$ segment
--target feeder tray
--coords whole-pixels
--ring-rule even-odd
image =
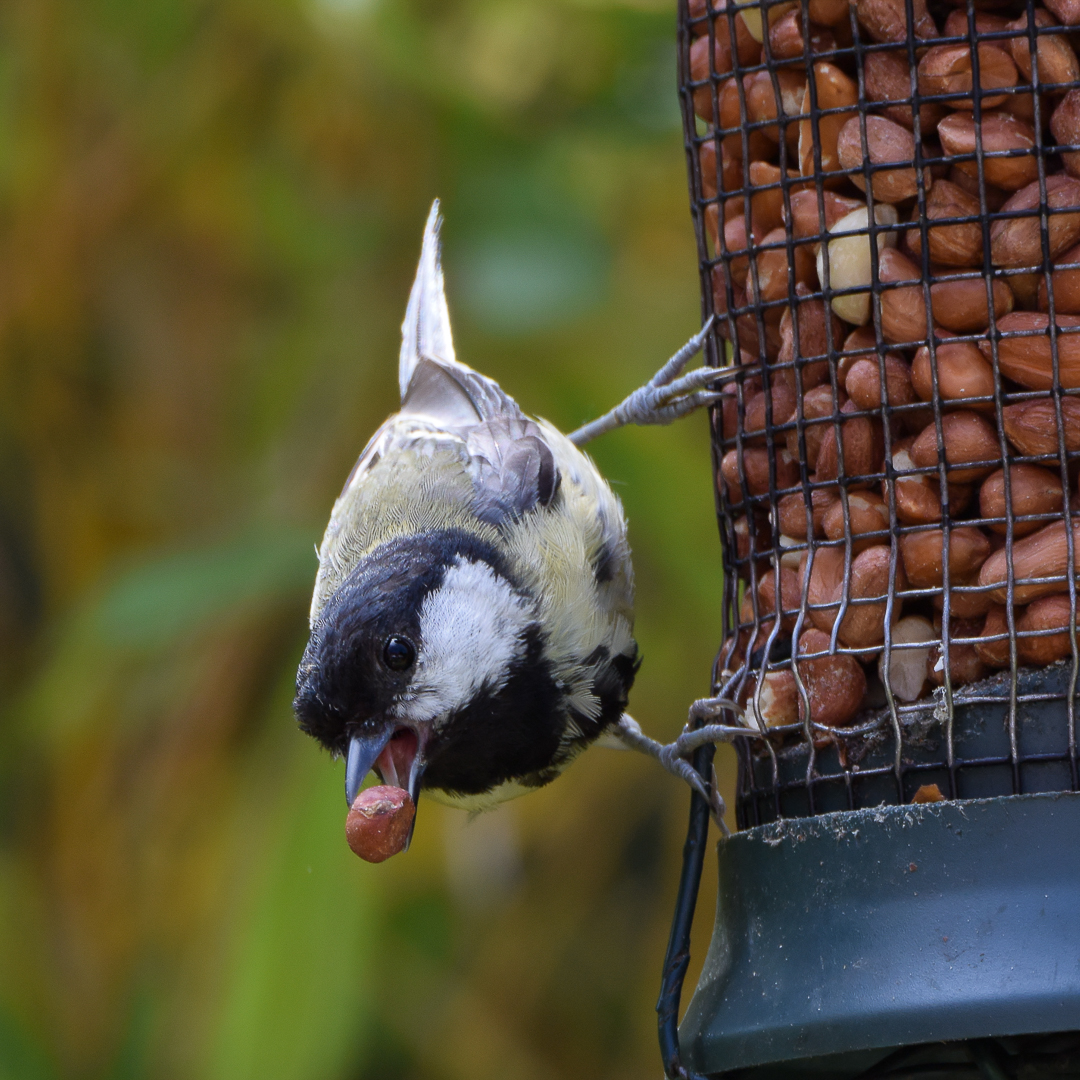
[[[980,702],[955,707],[954,742],[965,754],[955,765],[961,798],[918,805],[898,804],[884,760],[890,756],[887,740],[867,750],[867,786],[845,784],[844,770],[823,760],[817,814],[805,817],[805,803],[781,808],[801,811],[737,833],[719,845],[720,890],[713,939],[679,1036],[686,1063],[699,1074],[736,1077],[915,1077],[934,1067],[941,1076],[1040,1077],[1080,1075],[1080,1033],[1080,990],[1080,855],[1080,794],[1058,789],[1068,770],[1068,717],[1062,701],[1021,707],[1016,732],[1027,754],[1022,777],[1043,794],[1013,795],[1009,753],[1008,688],[1001,679],[979,688]],[[1028,697],[1060,693],[1067,666],[1023,674],[1020,685]],[[934,775],[946,787],[948,770],[913,759],[905,763],[912,783]],[[921,755],[933,758],[942,721],[928,709]],[[1005,1063],[1005,1072],[980,1073],[975,1051],[986,1061]],[[793,776],[805,775],[805,763],[788,760]],[[958,1040],[985,1040],[973,1049]]]

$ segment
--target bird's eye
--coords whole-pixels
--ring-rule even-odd
[[[392,670],[399,671],[405,670],[412,666],[416,656],[415,647],[408,639],[394,634],[385,641],[383,652],[383,659],[386,666]]]

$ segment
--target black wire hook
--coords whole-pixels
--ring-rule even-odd
[[[682,1062],[678,1036],[678,1017],[682,990],[690,957],[690,936],[699,889],[708,837],[710,810],[708,803],[696,791],[691,796],[688,830],[683,852],[683,862],[672,925],[664,961],[660,993],[657,1004],[659,1040],[665,1075],[669,1080],[706,1080],[698,1074],[687,1069]],[[707,783],[712,783],[712,763],[716,747],[708,744],[699,748],[693,758],[693,766]]]

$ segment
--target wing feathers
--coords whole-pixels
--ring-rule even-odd
[[[476,491],[476,514],[484,521],[497,525],[551,502],[559,490],[560,476],[552,451],[536,423],[526,419],[514,401],[497,384],[455,359],[441,265],[439,200],[434,201],[427,220],[418,269],[405,315],[399,372],[402,403],[400,415],[423,422],[465,441]]]

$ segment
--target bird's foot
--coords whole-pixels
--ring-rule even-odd
[[[719,399],[719,394],[705,388],[719,376],[719,369],[708,367],[699,368],[685,375],[681,374],[689,360],[701,350],[714,320],[711,316],[701,330],[670,358],[650,380],[605,415],[578,429],[569,436],[570,440],[580,446],[605,433],[627,425],[667,424]]]
[[[723,819],[726,808],[719,791],[714,770],[708,784],[688,760],[699,747],[711,743],[728,742],[737,737],[754,736],[758,734],[754,729],[706,723],[703,727],[692,727],[695,722],[712,718],[724,711],[733,711],[742,716],[742,709],[735,703],[723,697],[698,700],[691,708],[689,721],[681,736],[672,743],[663,744],[646,736],[633,718],[624,713],[612,733],[613,738],[626,747],[649,755],[659,762],[666,770],[686,783],[708,803],[711,813],[722,833],[728,835],[729,831]]]

